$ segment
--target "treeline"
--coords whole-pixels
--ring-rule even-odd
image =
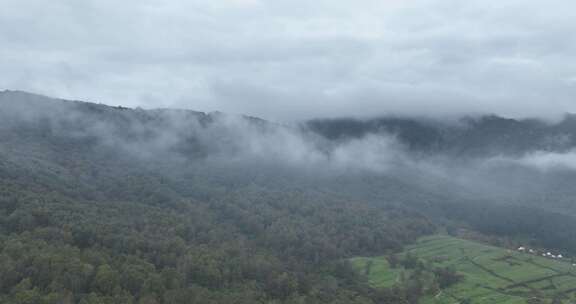
[[[537,246],[547,248],[563,250],[572,253],[576,252],[576,222],[574,216],[550,211],[535,207],[515,205],[509,205],[497,204],[484,201],[472,203],[462,203],[446,202],[439,206],[443,211],[446,217],[472,228],[477,231],[487,235],[503,236],[514,238],[529,239]]]

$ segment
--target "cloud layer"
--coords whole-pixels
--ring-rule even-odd
[[[185,0],[123,2],[104,0],[73,1],[4,0],[0,12],[0,88],[28,90],[59,97],[142,107],[180,107],[206,111],[216,110],[261,116],[272,119],[289,120],[323,116],[366,115],[393,113],[420,115],[449,115],[474,112],[491,112],[511,116],[541,116],[552,117],[564,112],[576,112],[576,57],[574,35],[576,4],[558,0],[544,2],[512,0],[489,3],[485,1],[429,0],[306,1],[302,0]]]

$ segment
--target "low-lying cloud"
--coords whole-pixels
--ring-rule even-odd
[[[331,140],[302,125],[283,125],[248,117],[216,113],[204,113],[175,110],[161,110],[119,109],[101,105],[58,101],[23,93],[0,93],[0,136],[10,144],[2,144],[0,148],[11,150],[10,137],[33,134],[38,137],[23,137],[24,141],[49,140],[38,144],[50,148],[52,139],[61,148],[71,144],[104,152],[107,156],[136,162],[137,166],[142,165],[173,170],[199,170],[222,167],[226,175],[233,170],[240,172],[262,172],[275,175],[289,173],[290,178],[310,177],[328,180],[341,177],[351,178],[369,176],[371,181],[378,181],[380,177],[394,180],[440,194],[457,194],[467,198],[495,199],[500,201],[521,200],[533,200],[546,191],[559,191],[546,181],[559,179],[566,181],[565,171],[576,172],[576,153],[571,150],[567,152],[533,151],[519,155],[507,154],[496,156],[489,154],[458,157],[447,150],[415,151],[394,134],[380,130],[363,135]],[[48,157],[53,154],[32,155],[33,160]]]
[[[276,124],[258,119],[221,113],[206,113],[172,110],[158,110],[118,109],[95,104],[55,101],[39,96],[16,92],[0,95],[1,118],[0,127],[10,133],[16,134],[30,128],[44,138],[62,138],[95,144],[94,148],[103,148],[131,158],[149,162],[203,162],[276,166],[314,171],[363,172],[384,173],[407,161],[402,145],[390,134],[373,134],[365,137],[340,141],[331,141],[301,126]]]
[[[559,170],[576,170],[576,151],[560,152],[540,151],[531,153],[522,157],[513,159],[509,158],[499,158],[492,160],[496,163],[495,165],[508,163],[537,169],[543,172],[547,172]]]

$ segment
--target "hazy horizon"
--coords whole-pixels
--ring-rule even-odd
[[[0,88],[0,93],[19,93],[32,95],[57,101],[77,102],[101,105],[109,107],[119,107],[133,110],[138,109],[149,111],[159,110],[188,111],[207,114],[208,115],[217,113],[234,116],[242,116],[260,119],[270,122],[290,125],[295,124],[318,120],[345,120],[368,121],[387,118],[414,119],[420,121],[426,121],[444,123],[450,124],[457,123],[463,119],[473,118],[473,119],[492,116],[504,119],[513,119],[518,121],[527,120],[537,120],[546,123],[555,124],[572,115],[576,115],[576,112],[568,112],[558,113],[554,115],[520,115],[516,116],[512,115],[499,114],[496,112],[469,112],[438,114],[434,113],[404,112],[380,112],[369,114],[348,114],[321,115],[290,119],[283,119],[278,117],[260,116],[243,112],[229,112],[216,109],[208,111],[203,109],[186,107],[186,105],[178,106],[155,106],[120,104],[112,101],[100,100],[85,100],[69,98],[64,98],[31,91],[20,90],[16,90],[8,88]]]
[[[145,0],[132,5],[110,1],[90,1],[79,3],[71,1],[7,0],[0,14],[0,66],[4,72],[0,77],[0,88],[28,91],[59,98],[81,100],[131,107],[156,108],[183,108],[209,112],[218,111],[262,117],[278,121],[302,120],[315,117],[370,116],[387,114],[441,116],[474,113],[491,113],[508,117],[533,117],[556,118],[566,112],[576,112],[576,103],[572,101],[576,88],[576,65],[572,64],[576,43],[570,36],[576,22],[568,13],[573,5],[555,0],[546,4],[515,0],[491,4],[476,0],[467,2],[431,0],[342,2],[272,1],[268,0],[170,1]]]

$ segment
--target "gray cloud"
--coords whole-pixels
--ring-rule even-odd
[[[401,143],[390,134],[373,134],[360,138],[332,142],[304,128],[270,123],[255,119],[220,113],[207,114],[196,112],[168,110],[125,110],[94,104],[52,101],[41,96],[16,92],[8,92],[0,95],[0,134],[14,134],[18,128],[33,130],[42,138],[63,139],[91,144],[93,149],[135,160],[176,165],[183,165],[205,163],[215,165],[235,165],[254,167],[269,167],[286,168],[319,173],[388,173],[406,166],[415,166]]]
[[[543,172],[546,172],[558,170],[576,170],[576,151],[572,151],[565,152],[556,152],[538,151],[519,158],[510,158],[502,157],[489,160],[489,163],[494,167],[500,166],[508,164],[513,164],[535,168]]]
[[[512,116],[540,116],[553,117],[564,112],[576,112],[576,70],[573,11],[576,5],[558,0],[544,2],[511,0],[497,2],[442,0],[329,1],[279,0],[169,0],[145,0],[132,3],[104,0],[78,1],[4,0],[0,14],[0,87],[27,90],[59,97],[144,107],[179,107],[207,111],[218,110],[284,120],[301,119],[319,116],[369,115],[388,113],[442,115],[476,112],[492,112]]]

